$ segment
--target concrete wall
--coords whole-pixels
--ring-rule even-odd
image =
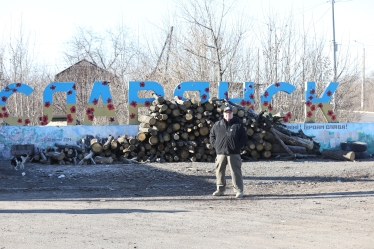
[[[54,146],[54,142],[76,143],[84,139],[87,135],[104,138],[110,135],[116,137],[121,136],[126,134],[130,136],[135,137],[138,131],[138,125],[121,125],[99,126],[83,126],[4,126],[0,127],[0,159],[11,159],[10,149],[12,144],[34,144],[38,147],[44,148],[48,146]],[[339,149],[340,143],[346,141],[359,141],[368,143],[368,154],[374,154],[374,123],[298,123],[296,124],[287,124],[287,128],[292,131],[296,132],[300,129],[307,135],[314,136],[314,140],[320,144],[322,149]]]

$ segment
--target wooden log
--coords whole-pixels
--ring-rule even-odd
[[[185,107],[186,108],[190,108],[192,104],[190,100],[186,99],[188,100],[180,100],[177,95],[176,97],[175,95],[174,100],[178,105],[181,105]]]
[[[139,122],[148,123],[152,126],[156,124],[157,120],[156,118],[150,116],[144,115],[140,115],[139,114],[138,119]]]
[[[119,142],[118,144],[117,140],[113,139],[115,140],[112,140],[110,147],[111,150],[114,151],[118,150],[119,148]]]
[[[308,150],[312,150],[314,146],[314,142],[311,140],[301,138],[294,136],[289,136],[282,133],[273,128],[271,128],[271,131],[277,135],[281,140],[288,144],[298,146],[302,146],[306,148]]]
[[[165,101],[164,97],[162,97],[162,96],[155,93],[152,93],[152,97],[156,99],[153,101],[157,104],[163,104]]]
[[[164,121],[158,120],[155,125],[156,128],[157,126],[157,130],[160,132],[161,132],[165,131],[167,127],[167,123]]]
[[[149,141],[149,144],[154,145],[156,145],[159,141],[157,136],[151,136],[148,141]]]
[[[128,143],[127,136],[128,135],[124,135],[122,136],[118,138],[117,137],[117,142],[121,144],[126,143]]]
[[[269,151],[271,151],[272,147],[273,147],[271,143],[270,142],[266,142],[266,140],[263,144],[264,146],[264,150]],[[305,149],[304,146],[303,148]]]
[[[173,109],[171,112],[172,117],[176,117],[180,116],[180,110],[178,109]]]
[[[292,152],[300,154],[306,154],[306,148],[302,146],[296,146],[286,145]],[[276,144],[272,144],[272,147],[270,151],[274,153],[283,153],[287,152],[280,144],[274,143]]]
[[[57,142],[53,145],[55,145],[55,147],[62,149],[66,149],[64,148],[70,149],[74,149],[78,151],[79,152],[84,152],[84,148],[81,147],[77,145],[73,144],[69,144],[58,142]]]
[[[247,134],[248,136],[252,136],[254,134],[254,130],[251,128],[247,128]]]
[[[138,132],[137,137],[136,137],[138,141],[142,142],[145,141],[147,137],[147,133],[143,132]]]
[[[139,127],[144,128],[149,128],[152,126],[148,123],[141,123],[140,122]]]
[[[112,139],[113,141],[113,136],[109,135],[107,140],[103,145],[103,150],[107,150],[110,146]]]
[[[99,143],[98,139],[94,138],[92,139],[91,139],[90,143],[90,147],[91,151],[92,151],[96,154],[100,154],[103,150],[103,148],[101,144]]]
[[[266,158],[270,158],[272,154],[269,150],[266,150],[261,152],[261,157]]]
[[[54,160],[55,160],[59,161],[64,159],[65,158],[65,154],[62,152],[47,152],[45,155],[50,158]]]
[[[113,158],[111,157],[104,157],[96,156],[94,159],[95,163],[98,164],[112,164],[113,162]]]
[[[355,159],[355,154],[353,151],[335,150],[322,150],[321,152],[322,156],[324,156],[333,159],[339,160],[343,160],[354,161]]]
[[[208,127],[200,127],[199,129],[199,133],[201,136],[205,136],[209,134],[209,132],[210,132]]]
[[[90,151],[87,155],[86,154],[80,162],[78,162],[78,165],[82,165],[85,160],[90,160],[93,164],[97,164],[96,163],[93,159],[92,156],[93,158],[94,152],[92,151]]]
[[[280,144],[281,144],[284,149],[288,152],[291,157],[294,157],[295,156],[293,152],[287,148],[287,147],[277,134],[275,129],[273,128],[270,129],[270,130],[273,134],[275,138],[276,138],[279,143]]]

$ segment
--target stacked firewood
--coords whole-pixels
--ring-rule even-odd
[[[243,160],[257,160],[263,158],[269,158],[273,156],[287,156],[291,158],[302,157],[318,153],[319,145],[300,131],[296,133],[289,131],[280,121],[282,117],[277,117],[265,112],[257,114],[251,109],[246,109],[227,100],[214,98],[202,103],[199,98],[181,100],[177,97],[171,100],[167,100],[153,93],[154,100],[148,110],[148,115],[139,115],[139,131],[136,137],[129,137],[125,135],[115,138],[111,135],[104,139],[89,137],[80,145],[74,145],[55,143],[56,149],[48,148],[37,152],[33,158],[33,160],[48,164],[52,163],[81,165],[88,164],[110,164],[114,162],[130,163],[145,162],[184,162],[188,161],[213,162],[216,155],[215,150],[209,140],[209,134],[213,124],[223,118],[223,111],[228,105],[232,106],[233,114],[242,120],[248,136],[248,141],[241,154]]]

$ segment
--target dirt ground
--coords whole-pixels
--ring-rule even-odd
[[[74,166],[46,165],[27,163],[24,171],[11,170],[9,161],[0,161],[0,249],[11,248],[374,248],[374,161],[369,159],[364,161],[348,162],[321,160],[269,161],[243,162],[243,174],[246,196],[242,199],[234,199],[229,171],[227,171],[228,188],[224,197],[213,197],[212,193],[215,189],[215,178],[214,163],[201,163],[127,164]]]

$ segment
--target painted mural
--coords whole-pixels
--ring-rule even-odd
[[[296,132],[301,129],[305,134],[309,136],[313,136],[314,141],[320,144],[320,149],[340,149],[340,143],[348,141],[356,141],[363,142],[367,143],[368,148],[367,150],[369,154],[374,154],[374,123],[301,123],[299,124],[286,124],[287,128],[292,131]]]
[[[70,144],[79,144],[81,140],[89,136],[100,138],[104,138],[110,135],[117,137],[124,135],[135,137],[138,131],[138,125],[124,125],[102,126],[88,126],[82,125],[80,126],[32,126],[28,127],[16,126],[2,126],[0,130],[0,159],[11,159],[10,149],[13,144],[33,144],[37,147],[41,148],[45,148],[49,146],[53,147],[56,142],[60,142]]]

